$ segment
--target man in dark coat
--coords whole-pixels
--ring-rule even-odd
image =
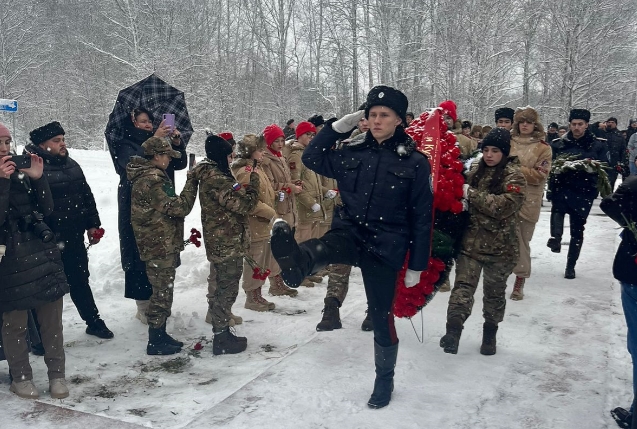
[[[286,123],[286,125],[283,129],[285,139],[293,138],[295,135],[295,130],[296,126],[295,121],[294,119],[289,119]]]
[[[583,242],[584,226],[594,201],[598,194],[597,183],[598,177],[597,173],[591,173],[581,170],[568,170],[557,174],[552,174],[550,178],[549,187],[551,191],[551,236],[546,245],[554,252],[558,254],[561,250],[561,242],[563,231],[565,214],[569,215],[571,236],[565,273],[565,279],[575,279],[575,265],[579,256]],[[594,135],[588,128],[590,117],[590,111],[583,109],[572,109],[569,116],[570,131],[561,138],[553,141],[552,145],[555,159],[563,155],[574,156],[579,160],[590,159],[607,162],[607,151],[602,141]]]
[[[343,204],[335,209],[331,230],[318,239],[311,239],[297,245],[289,225],[283,221],[278,221],[273,225],[271,245],[273,254],[282,269],[282,275],[288,285],[296,288],[307,275],[317,272],[329,264],[357,265],[361,270],[374,330],[376,373],[374,390],[368,404],[371,408],[381,408],[390,403],[398,345],[392,312],[397,276],[409,249],[409,264],[405,279],[406,287],[416,286],[420,279],[420,273],[427,269],[430,251],[433,201],[430,164],[426,156],[416,150],[416,144],[405,132],[401,125],[405,120],[408,101],[402,92],[386,86],[376,86],[368,95],[365,109],[345,116],[337,121],[329,121],[304,151],[302,161],[310,169],[321,175],[337,180]],[[370,131],[338,150],[331,150],[339,140],[347,138],[363,116],[369,120]]]
[[[613,265],[613,275],[621,284],[621,299],[628,330],[627,335],[627,345],[633,361],[633,405],[629,411],[622,408],[616,408],[610,412],[622,427],[637,429],[637,420],[634,416],[637,395],[637,264],[635,257],[637,253],[637,237],[630,227],[634,228],[637,217],[637,176],[630,176],[618,187],[615,193],[607,197],[601,202],[600,207],[608,216],[623,228],[621,235],[622,239],[616,253]]]
[[[131,121],[126,130],[125,138],[117,142],[110,148],[116,172],[121,176],[118,189],[118,224],[120,244],[121,265],[125,273],[125,297],[135,299],[138,307],[137,318],[146,325],[146,318],[145,313],[148,308],[150,296],[152,295],[152,286],[149,281],[146,272],[146,265],[140,258],[131,223],[131,184],[127,177],[126,168],[132,156],[144,156],[142,143],[154,136],[162,138],[169,138],[170,127],[159,126],[157,130],[153,131],[153,116],[151,112],[141,108],[135,108],[131,114]],[[165,171],[174,185],[174,172],[186,168],[188,162],[185,149],[179,134],[176,130],[170,138],[172,149],[181,153],[180,158],[173,158]]]
[[[621,173],[627,168],[626,156],[627,142],[617,127],[617,118],[611,117],[606,122],[606,137],[607,143],[609,168],[608,173],[611,189],[613,189],[618,176]]]
[[[44,159],[44,174],[49,184],[54,202],[54,211],[44,219],[56,235],[56,242],[64,244],[61,248],[64,266],[71,297],[82,319],[87,324],[86,333],[101,338],[108,339],[113,337],[113,333],[108,329],[99,314],[89,283],[88,257],[83,235],[87,233],[89,244],[98,244],[100,237],[95,235],[101,223],[92,191],[79,164],[70,158],[65,141],[65,132],[59,122],[52,122],[30,132],[31,144],[26,146],[25,153],[34,153]]]

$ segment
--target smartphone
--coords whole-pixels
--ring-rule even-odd
[[[166,126],[170,126],[170,133],[174,132],[175,126],[175,115],[173,114],[163,114],[163,119],[165,127]]]
[[[10,161],[14,162],[16,166],[16,170],[31,168],[31,156],[29,155],[17,155],[11,157]]]

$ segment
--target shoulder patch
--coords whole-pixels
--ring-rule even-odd
[[[290,170],[295,170],[296,168],[296,162],[290,162],[289,165]]]
[[[166,194],[170,197],[176,197],[176,194],[173,185],[170,183],[164,183],[162,186],[162,188]]]
[[[508,184],[507,187],[507,192],[521,193],[521,189],[520,186],[511,184]]]
[[[245,171],[247,172],[251,172],[252,171],[252,167],[248,165],[245,167]]]
[[[237,191],[241,189],[242,188],[241,184],[237,183],[236,183],[232,185],[232,189],[233,191]]]

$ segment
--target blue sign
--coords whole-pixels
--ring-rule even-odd
[[[17,100],[5,99],[0,99],[0,111],[11,112],[17,112],[18,110],[18,104]]]

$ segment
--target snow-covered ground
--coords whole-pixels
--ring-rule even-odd
[[[208,263],[203,248],[187,246],[177,273],[173,311],[167,330],[188,345],[181,354],[165,357],[146,356],[147,328],[134,318],[136,303],[123,297],[123,275],[119,262],[116,191],[118,182],[108,152],[71,150],[71,155],[82,165],[97,201],[106,237],[89,251],[92,289],[104,320],[116,336],[111,340],[100,340],[84,333],[85,327],[68,295],[65,299],[64,319],[67,371],[71,394],[66,400],[49,399],[45,366],[41,357],[32,356],[35,383],[41,390],[40,401],[22,400],[9,393],[8,365],[0,361],[0,428],[117,428],[140,427],[165,428],[377,428],[616,428],[608,410],[616,406],[628,406],[631,399],[631,369],[618,283],[611,276],[611,266],[618,235],[614,223],[595,207],[588,222],[576,280],[563,279],[566,251],[553,255],[545,245],[549,229],[549,205],[544,207],[533,241],[533,277],[527,282],[525,299],[519,302],[507,301],[506,315],[498,333],[498,354],[490,357],[479,355],[481,336],[481,292],[477,293],[474,315],[467,321],[457,356],[443,353],[437,342],[444,333],[448,293],[439,295],[413,322],[418,335],[424,322],[424,342],[420,343],[409,320],[396,320],[400,343],[392,404],[381,410],[370,410],[366,404],[373,387],[374,374],[372,333],[359,330],[367,308],[359,269],[353,269],[349,294],[341,310],[343,330],[317,333],[326,288],[324,283],[312,289],[301,288],[298,297],[267,297],[278,305],[275,312],[259,313],[242,308],[246,297],[242,290],[232,311],[245,319],[236,332],[248,338],[248,351],[237,355],[212,356],[210,325],[205,324]],[[184,226],[201,228],[198,203]],[[178,192],[186,179],[184,171],[177,173]],[[200,340],[206,346],[199,352],[191,347]]]

